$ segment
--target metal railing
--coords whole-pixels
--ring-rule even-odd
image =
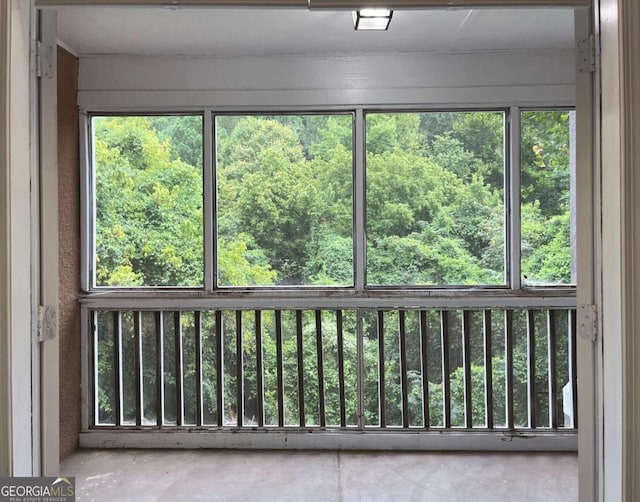
[[[89,310],[90,335],[88,372],[90,393],[89,428],[100,429],[314,430],[398,431],[523,430],[565,431],[576,429],[576,316],[574,308],[500,309],[366,309],[276,310]]]

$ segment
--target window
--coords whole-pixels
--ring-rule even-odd
[[[573,110],[522,110],[515,108],[498,110],[424,111],[383,111],[350,110],[318,113],[222,113],[112,116],[94,115],[91,119],[93,163],[89,174],[94,184],[88,224],[94,237],[88,287],[127,288],[152,287],[203,289],[207,291],[258,288],[308,288],[355,290],[383,288],[509,288],[575,285],[572,207],[574,161],[572,136]],[[521,147],[519,160],[510,154],[513,144]]]
[[[367,115],[366,144],[367,278],[368,284],[413,286],[428,285],[506,285],[505,254],[505,203],[504,190],[505,168],[504,158],[505,140],[504,112],[460,112],[456,113],[376,113]]]
[[[343,115],[217,116],[215,121],[217,206],[217,285],[222,286],[353,286],[353,175],[352,114]]]
[[[575,201],[573,184],[575,180],[575,111],[539,110],[521,112],[522,144],[521,163],[522,279],[524,285],[575,284],[575,224],[574,219]]]
[[[202,116],[177,116],[94,116],[91,122],[93,133],[93,171],[95,183],[95,218],[94,281],[96,286],[122,287],[153,286],[201,286],[204,280],[203,257],[203,120]]]

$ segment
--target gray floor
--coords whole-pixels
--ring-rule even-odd
[[[514,501],[552,502],[577,500],[577,455],[569,453],[433,453],[325,452],[294,451],[278,452],[257,451],[169,450],[87,450],[75,453],[61,467],[63,476],[76,476],[77,501],[214,501],[219,500],[254,501]]]

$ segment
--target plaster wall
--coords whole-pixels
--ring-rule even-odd
[[[80,401],[81,397],[80,336],[80,308],[77,300],[80,287],[80,225],[79,134],[78,109],[76,105],[76,98],[78,82],[78,58],[58,46],[58,138],[59,246],[59,325],[60,347],[60,455],[61,462],[77,449],[81,416]]]

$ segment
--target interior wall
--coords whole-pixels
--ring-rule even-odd
[[[81,427],[81,365],[80,310],[78,299],[80,288],[80,206],[79,125],[78,108],[76,104],[78,84],[78,58],[58,46],[58,152],[59,242],[59,320],[60,354],[60,457],[62,461],[77,449],[79,434]]]
[[[10,381],[9,336],[9,301],[10,291],[8,286],[9,266],[8,224],[9,212],[9,123],[8,119],[9,97],[9,61],[10,39],[9,35],[10,5],[4,1],[0,5],[0,407],[3,411],[0,415],[0,476],[11,476],[11,435],[10,418],[11,414]]]
[[[9,105],[9,196],[7,200],[9,207],[9,233],[6,241],[10,249],[8,260],[10,272],[7,282],[10,289],[9,321],[11,386],[12,468],[12,476],[39,476],[37,458],[40,439],[33,426],[38,420],[32,415],[37,406],[35,399],[38,389],[33,380],[37,350],[34,341],[35,327],[31,321],[35,308],[31,287],[35,242],[33,222],[28,216],[32,210],[33,171],[35,167],[32,155],[32,136],[33,106],[31,60],[31,2],[14,0],[7,4],[10,18]]]

